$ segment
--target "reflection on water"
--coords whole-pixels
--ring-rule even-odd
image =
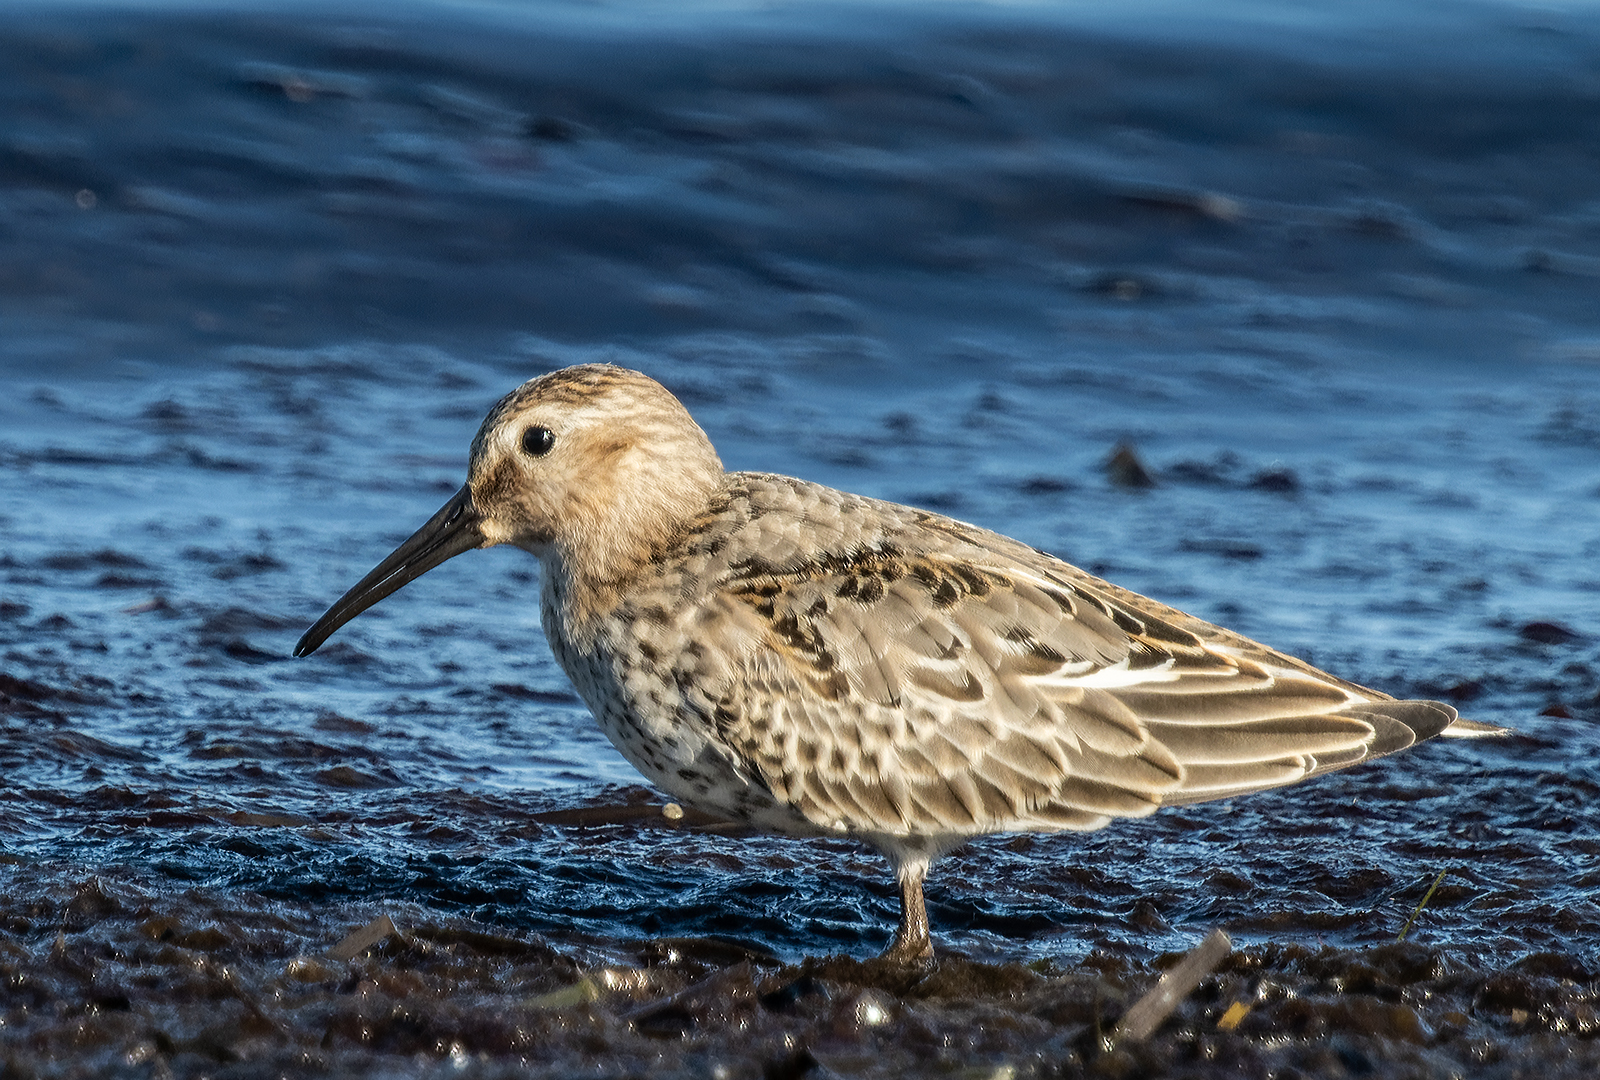
[[[334,14],[11,10],[0,34],[0,304],[9,392],[0,396],[0,793],[3,854],[47,876],[101,872],[305,904],[403,902],[569,943],[719,934],[791,956],[878,951],[895,911],[882,866],[849,844],[729,836],[716,825],[672,822],[595,729],[542,642],[532,558],[505,550],[459,558],[358,620],[309,661],[286,659],[301,629],[461,482],[468,440],[489,403],[519,381],[557,365],[604,358],[648,370],[683,397],[732,467],[781,471],[950,513],[1026,539],[1118,581],[1396,694],[1440,697],[1526,734],[1497,744],[1440,744],[1280,794],[1183,809],[1085,837],[993,838],[941,863],[928,891],[944,943],[982,957],[1080,957],[1096,944],[1148,957],[1221,922],[1244,940],[1389,941],[1437,871],[1451,871],[1413,935],[1503,960],[1540,948],[1592,953],[1600,610],[1600,144],[1594,132],[1598,27],[1587,13],[1439,7],[1409,29],[1359,20],[1333,27],[1251,12],[1189,33],[1026,9],[832,9],[819,30],[794,11],[701,14],[692,32],[619,28],[609,10],[349,9]],[[1103,464],[1126,441],[1157,481],[1141,491],[1109,483]]]

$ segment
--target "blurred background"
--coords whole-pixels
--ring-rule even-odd
[[[1089,836],[981,843],[938,867],[928,893],[941,944],[980,956],[1082,956],[1089,948],[1176,949],[1219,921],[1241,936],[1389,941],[1436,872],[1450,872],[1416,932],[1502,958],[1545,947],[1595,955],[1600,635],[1600,12],[1580,4],[1137,4],[45,3],[13,0],[0,13],[0,871],[70,885],[89,873],[298,903],[399,901],[573,942],[716,932],[780,953],[878,951],[896,903],[882,865],[849,845],[737,839],[654,823],[651,794],[597,732],[548,654],[537,620],[537,563],[515,550],[460,557],[359,619],[308,661],[287,659],[301,630],[459,486],[476,424],[501,393],[556,365],[605,360],[643,369],[681,395],[731,467],[778,471],[940,511],[1012,534],[1118,582],[1396,695],[1434,697],[1525,734],[1496,744],[1438,744],[1303,788],[1168,813]]]

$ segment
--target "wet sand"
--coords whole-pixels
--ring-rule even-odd
[[[89,1076],[472,1075],[565,1075],[697,1077],[1440,1076],[1521,1077],[1534,1063],[1548,1077],[1589,1077],[1600,1064],[1594,971],[1566,952],[1533,952],[1504,967],[1480,968],[1458,950],[1409,942],[1349,950],[1300,942],[1250,945],[1229,955],[1148,1039],[1119,1038],[1117,1022],[1179,954],[1142,959],[1098,949],[1077,963],[988,963],[947,955],[929,969],[832,956],[785,964],[765,950],[715,938],[658,938],[561,950],[538,938],[400,905],[290,903],[199,888],[180,890],[125,874],[77,877],[49,867],[12,869],[3,905],[6,1063],[11,1075]],[[361,939],[340,952],[345,928]]]

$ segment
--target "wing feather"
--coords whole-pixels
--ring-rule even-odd
[[[1197,686],[1198,680],[1180,680],[1180,684],[1167,684],[1145,689],[1129,689],[1118,695],[1122,703],[1135,714],[1147,720],[1162,720],[1170,723],[1208,726],[1229,723],[1247,723],[1260,719],[1314,715],[1343,708],[1353,703],[1347,693],[1337,687],[1325,688],[1298,681],[1278,681],[1256,686],[1229,684],[1221,694],[1216,684]]]
[[[1361,718],[1345,715],[1313,715],[1271,719],[1226,725],[1175,724],[1155,721],[1148,725],[1152,737],[1164,744],[1185,767],[1247,765],[1290,756],[1315,755],[1365,749],[1373,742],[1374,726]]]
[[[1097,828],[1111,818],[1142,816],[1161,806],[1216,798],[1286,784],[1403,748],[1450,725],[1455,710],[1432,702],[1401,702],[1317,671],[1302,662],[1101,581],[995,534],[924,515],[876,548],[838,554],[821,561],[754,564],[713,595],[705,622],[733,620],[748,632],[733,636],[741,648],[693,682],[690,704],[712,716],[734,757],[750,763],[771,792],[821,828],[890,836],[965,836],[983,832]]]

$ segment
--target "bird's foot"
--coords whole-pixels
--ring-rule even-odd
[[[897,933],[889,947],[880,955],[879,959],[893,964],[909,966],[932,967],[935,956],[930,937],[925,933],[920,936]]]

